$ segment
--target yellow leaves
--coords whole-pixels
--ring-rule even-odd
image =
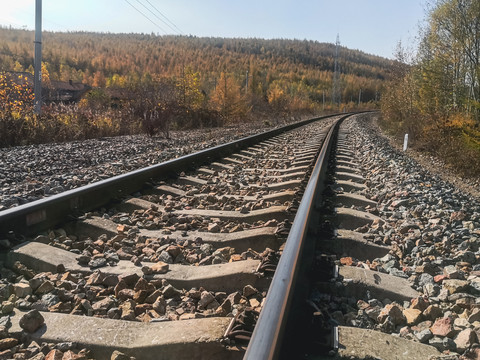
[[[41,70],[42,80],[42,86],[45,87],[50,87],[51,85],[50,77],[49,72],[47,68],[47,64],[44,62],[42,62]]]
[[[200,107],[202,100],[202,94],[200,88],[200,75],[198,72],[194,72],[190,67],[183,70],[182,78],[179,78],[176,84],[177,90],[181,97],[185,103],[184,105],[189,104],[194,108]]]
[[[23,75],[18,76],[18,81],[11,79],[5,72],[0,72],[0,109],[10,112],[21,113],[31,111],[31,104],[33,104],[33,95],[26,82],[23,81]]]
[[[31,128],[38,128],[40,125],[37,116],[26,115],[23,119],[24,119],[25,123]]]
[[[18,60],[16,60],[14,66],[13,71],[16,72],[23,72],[24,70],[23,66],[20,64]]]
[[[104,115],[105,116],[100,116],[94,119],[93,124],[94,126],[100,130],[111,130],[115,125],[111,117]]]
[[[84,98],[79,101],[78,106],[81,108],[87,108],[89,105],[88,100],[85,98]]]
[[[284,87],[276,81],[271,84],[271,85],[268,90],[267,94],[268,98],[268,102],[271,104],[274,103],[278,103],[284,100],[285,96],[286,93]]]
[[[72,124],[72,120],[70,115],[68,114],[61,114],[61,115],[57,117],[60,123],[64,124],[62,125],[70,126]]]
[[[447,127],[462,128],[467,128],[471,127],[475,125],[475,121],[466,115],[461,113],[457,113],[452,115],[447,119],[446,125]]]
[[[476,124],[475,120],[470,116],[460,113],[453,114],[446,120],[445,125],[449,132],[453,134],[459,134],[462,138],[464,142],[468,147],[473,148],[480,150],[480,130],[475,126]]]
[[[118,74],[115,73],[112,77],[107,79],[106,82],[106,87],[117,87],[124,88],[126,87],[128,82],[126,76],[122,76]]]

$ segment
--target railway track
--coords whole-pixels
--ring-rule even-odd
[[[0,292],[3,316],[1,324],[9,325],[7,339],[15,339],[20,344],[8,347],[0,355],[27,354],[23,358],[60,351],[65,355],[72,348],[78,358],[110,359],[114,350],[139,359],[386,359],[430,359],[461,346],[462,327],[442,336],[436,323],[465,308],[473,323],[475,315],[472,297],[448,290],[446,298],[434,293],[433,275],[444,272],[440,281],[467,277],[453,268],[430,268],[427,278],[420,273],[427,267],[425,260],[416,260],[414,268],[401,236],[418,237],[419,225],[409,222],[397,231],[395,227],[402,215],[395,209],[405,205],[407,200],[381,202],[386,196],[373,195],[369,188],[371,172],[361,171],[358,139],[351,115],[336,115],[251,137],[107,180],[27,205],[0,213],[0,241],[14,248],[4,254]],[[39,310],[46,324],[23,332],[19,320],[32,309]],[[31,350],[30,340],[47,345]]]
[[[286,246],[244,359],[393,359],[429,359],[442,354],[434,347],[391,335],[397,325],[406,322],[402,310],[393,321],[393,314],[383,312],[381,302],[399,304],[408,308],[412,299],[414,304],[423,299],[421,293],[414,290],[407,279],[376,271],[366,265],[360,266],[356,264],[369,264],[377,259],[390,257],[391,247],[372,241],[372,233],[386,223],[378,214],[378,203],[366,197],[367,189],[365,178],[360,174],[359,165],[355,160],[354,148],[349,135],[348,127],[342,123],[332,145],[333,151],[325,150],[326,161],[319,165],[319,179],[306,190],[298,215],[309,220],[303,224],[295,222],[289,235]],[[366,314],[376,320],[381,317],[391,322],[402,319],[390,329],[375,329],[383,331],[373,331],[370,323],[355,322],[356,314],[347,325],[345,308],[354,311],[359,307],[358,318]],[[301,215],[305,211],[309,215]]]
[[[108,358],[115,349],[140,359],[179,358],[241,358],[261,307],[279,256],[317,155],[329,128],[340,116],[308,121],[299,129],[290,127],[210,149],[156,166],[110,179],[0,213],[0,228],[4,241],[16,246],[4,256],[8,283],[6,300],[15,303],[15,310],[10,315],[10,333],[19,336],[19,318],[32,309],[40,310],[46,325],[28,336],[37,342],[76,343],[91,350],[95,358]]]
[[[331,159],[322,194],[315,198],[319,210],[303,233],[303,240],[308,249],[299,263],[310,257],[310,262],[298,277],[309,281],[291,283],[295,291],[289,306],[283,306],[270,297],[278,279],[276,273],[244,359],[269,358],[330,359],[478,359],[480,353],[478,335],[478,264],[479,204],[447,183],[427,172],[406,156],[389,148],[384,139],[372,133],[368,118],[357,117],[356,121],[349,119],[341,124],[335,153]],[[286,243],[296,237],[292,230]]]

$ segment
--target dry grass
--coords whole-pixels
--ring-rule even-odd
[[[460,114],[456,114],[441,122],[434,122],[418,117],[412,117],[401,122],[395,121],[384,116],[379,122],[379,124],[385,132],[398,138],[403,138],[404,133],[409,133],[409,146],[413,147],[418,151],[437,157],[454,170],[461,176],[468,177],[480,177],[480,126],[466,116]]]

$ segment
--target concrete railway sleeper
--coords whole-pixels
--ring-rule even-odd
[[[337,326],[337,358],[423,359],[476,359],[480,353],[476,331],[478,327],[476,314],[478,274],[478,232],[480,207],[478,202],[455,189],[449,184],[430,174],[404,154],[394,150],[379,136],[369,131],[369,119],[360,117],[355,121],[346,121],[342,126],[338,147],[336,164],[330,189],[337,197],[329,203],[331,211],[327,218],[333,226],[329,229],[335,233],[335,241],[319,242],[318,253],[336,254],[337,275],[331,283],[317,282],[310,296]],[[370,221],[363,215],[365,223],[353,222],[346,215],[345,206],[354,211],[369,212]],[[369,201],[360,201],[362,197],[368,197]],[[359,345],[358,338],[366,339]]]
[[[388,305],[383,309],[382,301],[396,309],[395,304],[401,304],[402,308],[414,307],[417,302],[423,300],[420,293],[414,290],[409,282],[404,278],[377,271],[376,267],[354,266],[358,264],[370,264],[377,259],[386,259],[389,255],[391,248],[373,240],[368,234],[369,230],[381,227],[386,221],[379,216],[377,202],[366,197],[365,179],[360,174],[359,164],[354,161],[355,157],[347,125],[341,124],[335,152],[330,161],[330,169],[324,194],[324,206],[321,218],[321,239],[316,242],[316,260],[313,267],[315,274],[307,303],[311,304],[312,314],[304,357],[308,359],[320,359],[327,354],[340,359],[427,359],[441,355],[435,347],[390,335],[391,331],[380,326],[375,328],[355,321],[349,321],[342,311],[350,306],[357,307],[361,310],[367,309],[368,316],[393,322]],[[399,318],[404,316],[400,310]],[[322,333],[323,339],[317,336]]]
[[[428,359],[442,355],[435,347],[423,344],[412,339],[390,335],[393,329],[387,329],[388,325],[399,326],[410,309],[417,309],[419,302],[423,303],[424,298],[415,290],[405,276],[392,272],[388,273],[379,271],[377,267],[368,265],[391,257],[391,248],[380,241],[373,241],[372,233],[385,225],[386,221],[379,213],[377,202],[369,199],[365,178],[361,175],[360,166],[355,160],[354,146],[347,121],[341,125],[334,158],[332,158],[329,185],[326,192],[333,195],[327,199],[322,223],[327,224],[323,229],[328,235],[321,241],[317,242],[317,258],[328,258],[330,264],[335,260],[335,269],[331,278],[317,279],[311,288],[310,299],[318,310],[314,314],[313,324],[328,324],[333,333],[334,351],[330,350],[330,355],[335,354],[335,358],[348,359]],[[374,327],[361,321],[352,321],[342,312],[350,307],[359,309],[359,319],[364,315],[379,322],[379,326]],[[320,358],[318,350],[322,343],[310,337],[311,343],[309,359]],[[399,309],[396,319],[392,313]],[[359,342],[359,337],[365,341]]]
[[[307,183],[330,127],[341,116],[333,116],[303,124],[299,129],[286,129],[244,141],[191,155],[140,171],[124,175],[0,213],[0,237],[13,248],[4,254],[0,285],[3,315],[0,319],[6,334],[0,356],[27,359],[46,355],[106,359],[116,350],[139,359],[241,359],[264,302],[266,293]],[[89,349],[79,353],[78,348]]]

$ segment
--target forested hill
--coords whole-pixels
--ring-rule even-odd
[[[201,89],[209,95],[223,75],[243,91],[246,84],[246,75],[248,70],[248,91],[267,98],[269,93],[288,93],[318,104],[325,97],[330,101],[335,57],[335,45],[310,41],[278,39],[270,40],[259,39],[201,38],[190,36],[159,36],[143,34],[121,34],[74,32],[63,33],[43,32],[43,60],[51,80],[83,82],[96,87],[121,86],[154,76],[177,78],[184,76],[186,71],[197,74]],[[392,61],[355,50],[339,47],[340,91],[342,102],[357,101],[360,90],[362,102],[373,101],[381,90],[383,81],[389,77]],[[0,27],[0,71],[33,71],[33,46],[34,32]]]

